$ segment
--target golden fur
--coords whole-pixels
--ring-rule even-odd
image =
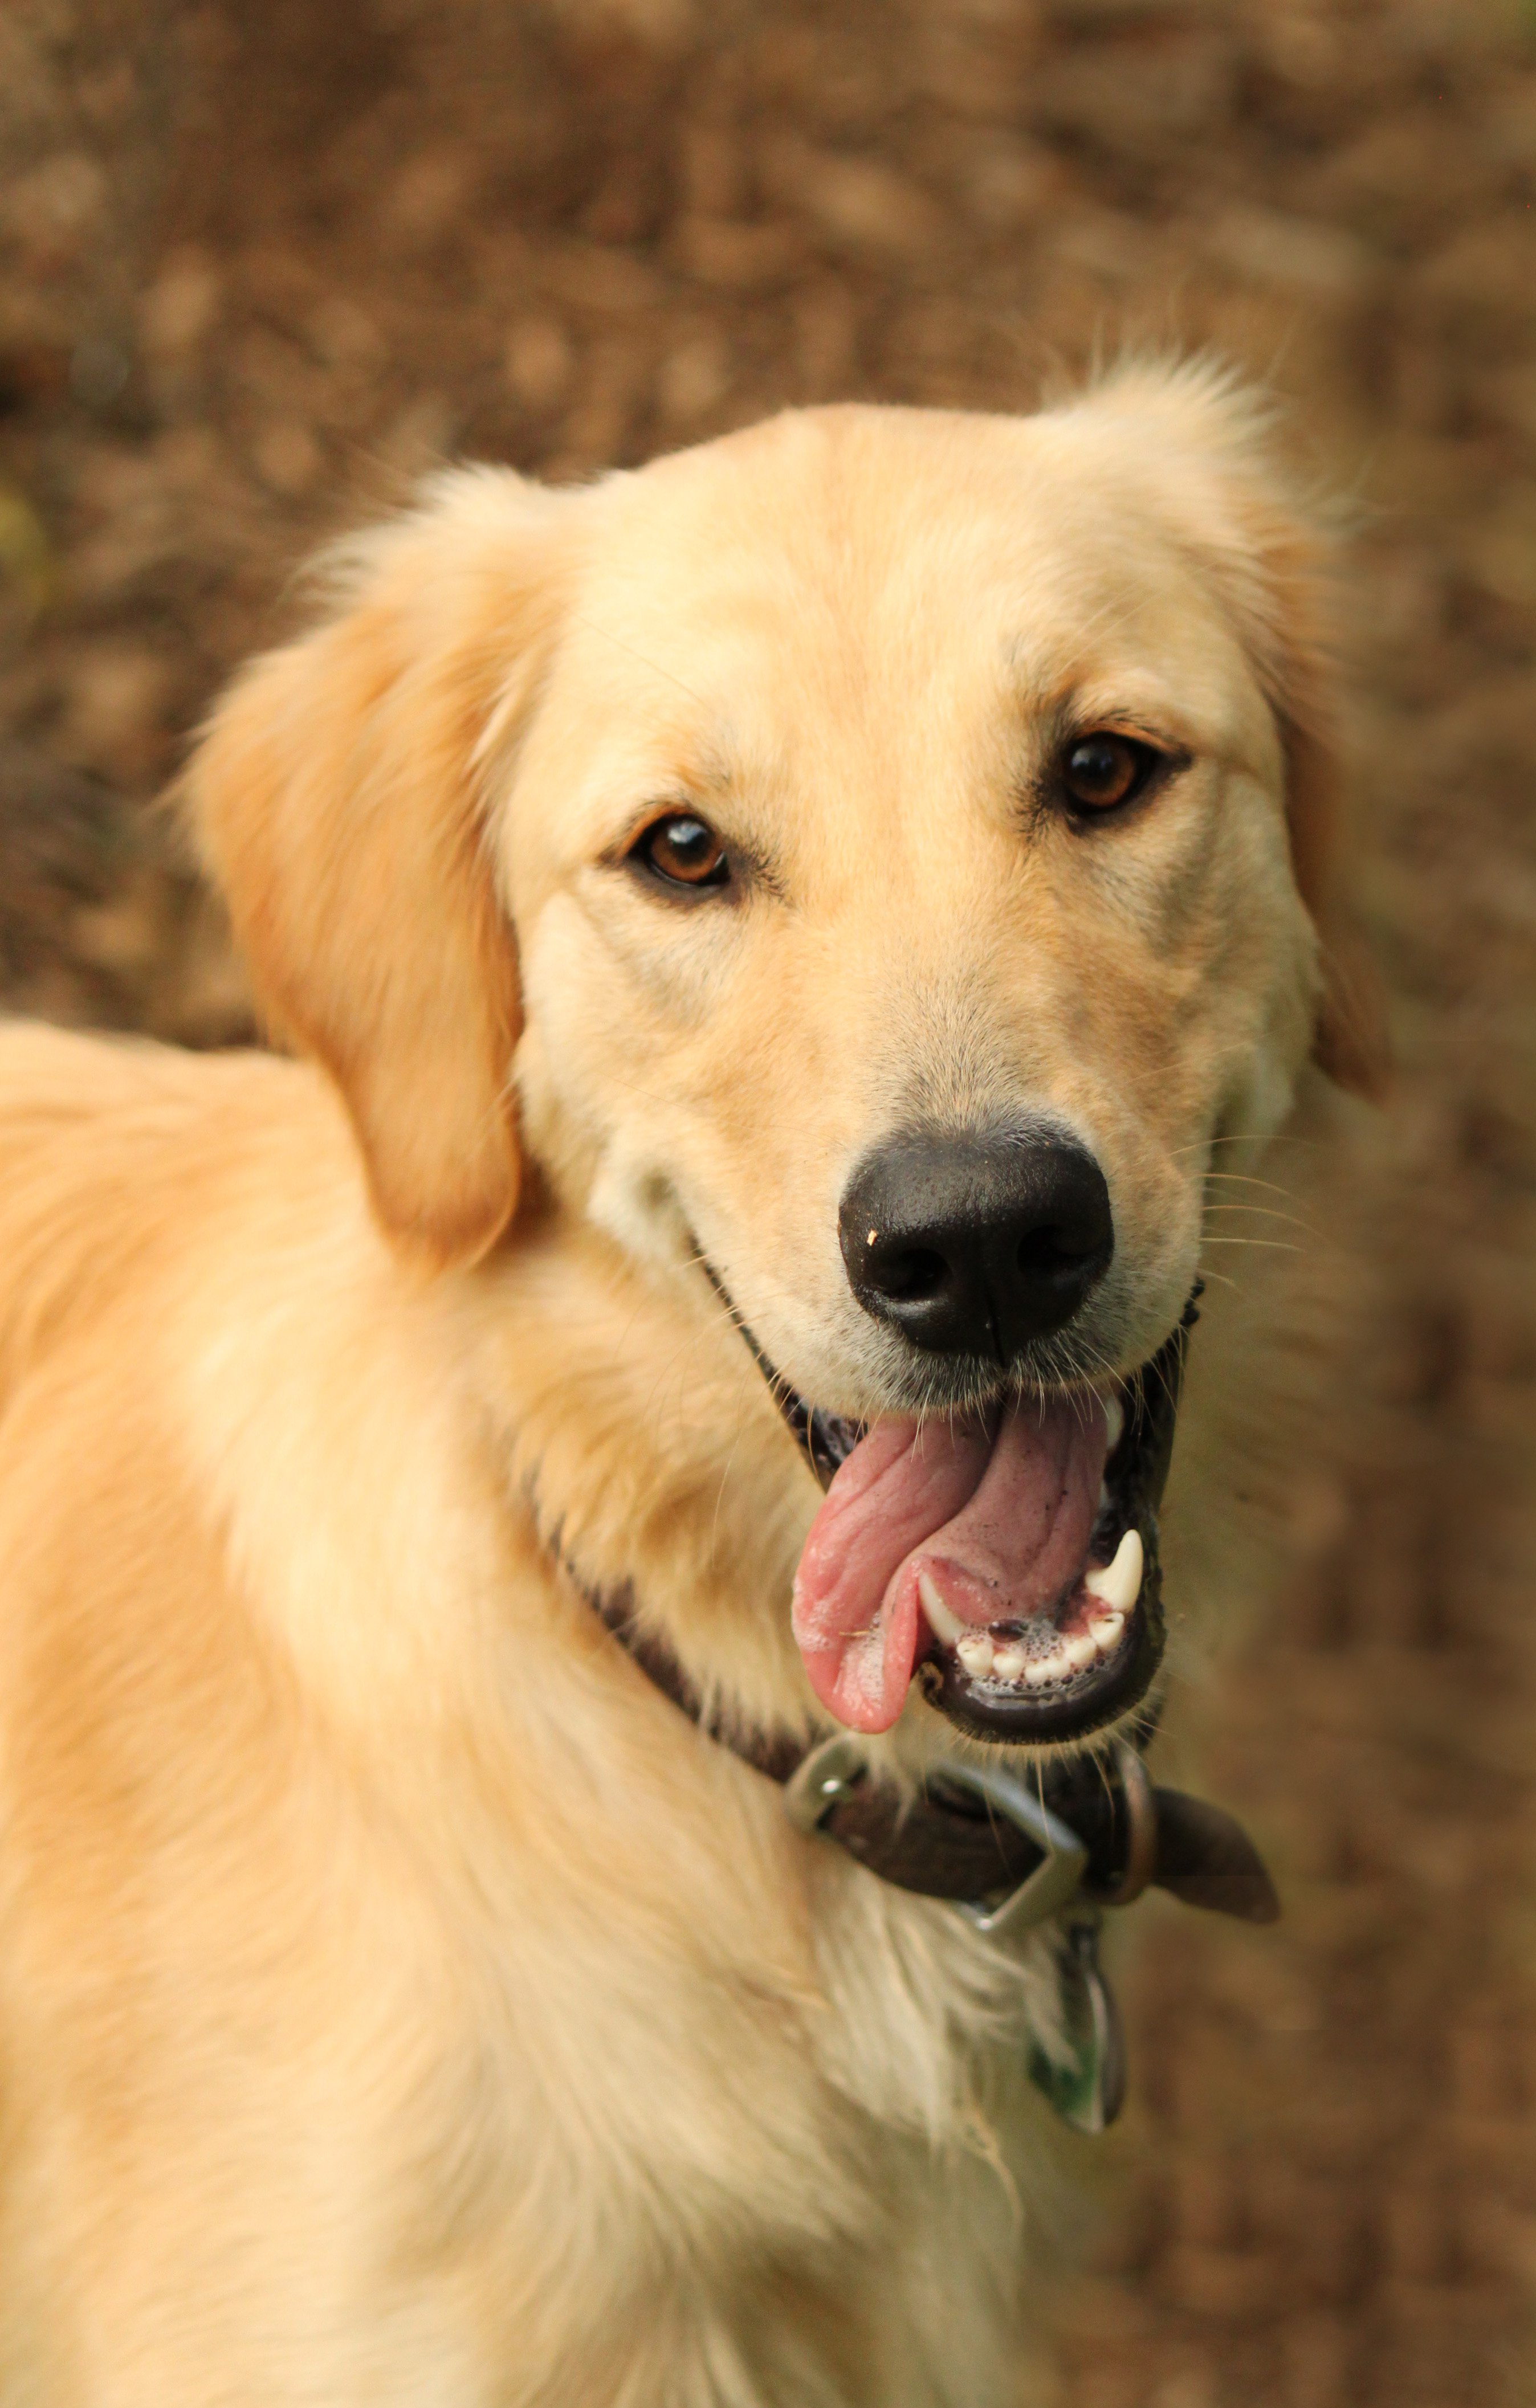
[[[1090,1133],[1111,1181],[1120,1243],[1090,1334],[1097,1368],[1131,1369],[1167,1335],[1198,1267],[1209,1144],[1257,1145],[1285,1115],[1316,1015],[1327,761],[1311,538],[1268,466],[1252,409],[1208,374],[1143,371],[1032,421],[851,408],[796,414],[585,490],[549,494],[500,470],[458,471],[337,558],[321,626],[252,667],[217,711],[190,776],[194,818],[276,1026],[313,1059],[200,1058],[14,1025],[0,1038],[0,2398],[47,2408],[410,2401],[412,2408],[983,2408],[1013,2398],[1021,2362],[1021,2207],[1040,2187],[1041,2109],[1021,2079],[1020,2000],[1040,1972],[787,1827],[779,1793],[648,1686],[555,1564],[634,1591],[723,1717],[810,1732],[818,1723],[788,1628],[789,1583],[818,1493],[694,1255],[702,1245],[768,1350],[805,1393],[851,1413],[912,1406],[840,1272],[835,1200],[850,1160],[914,1098],[949,1112],[1042,1101]],[[1158,725],[1195,765],[1116,844],[1094,852],[1028,808],[1032,763],[1071,697],[1101,718]],[[645,894],[619,856],[648,815],[692,800],[766,866],[746,905],[707,914]],[[882,1756],[908,1771],[953,1734],[915,1696]]]

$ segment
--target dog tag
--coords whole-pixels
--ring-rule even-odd
[[[1098,1962],[1098,1917],[1080,1914],[1061,1919],[1052,1939],[1060,2040],[1048,2048],[1040,2035],[1031,2036],[1027,2066],[1029,2077],[1065,2121],[1081,2131],[1098,2134],[1113,2122],[1123,2105],[1126,2084],[1125,2050],[1118,2008]]]

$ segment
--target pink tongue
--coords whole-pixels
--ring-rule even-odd
[[[812,1688],[823,1705],[852,1729],[873,1734],[895,1724],[926,1636],[918,1581],[926,1572],[951,1613],[975,1626],[1051,1614],[1085,1562],[1107,1448],[1103,1411],[1081,1399],[1017,1403],[1001,1417],[924,1424],[891,1417],[876,1423],[838,1471],[807,1539],[795,1582],[793,1627]]]

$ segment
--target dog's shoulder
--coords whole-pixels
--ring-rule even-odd
[[[0,1398],[82,1314],[98,1314],[108,1297],[155,1262],[183,1264],[212,1213],[226,1220],[241,1191],[294,1185],[295,1170],[360,1191],[341,1113],[312,1069],[255,1052],[207,1057],[140,1039],[89,1036],[28,1021],[0,1023]]]

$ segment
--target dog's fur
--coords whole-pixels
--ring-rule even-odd
[[[982,2408],[1012,2398],[1019,2361],[1019,2207],[1040,2151],[1018,2023],[1032,1969],[787,1826],[779,1792],[648,1686],[561,1569],[634,1594],[722,1717],[743,1727],[819,1727],[788,1627],[790,1579],[818,1494],[696,1251],[801,1392],[849,1414],[920,1407],[922,1365],[855,1307],[838,1254],[837,1198],[852,1160],[903,1119],[1043,1109],[1085,1134],[1111,1181],[1118,1245],[1065,1372],[1133,1369],[1175,1322],[1197,1268],[1211,1144],[1239,1158],[1280,1122],[1315,1028],[1327,783],[1313,538],[1267,464],[1256,414],[1214,376],[1141,370],[1033,420],[847,408],[797,413],[579,492],[466,470],[338,557],[323,623],[237,683],[194,761],[192,808],[277,1029],[312,1059],[205,1058],[14,1026],[0,1042],[0,2397],[46,2408],[409,2401],[451,2408]],[[1041,796],[1051,742],[1069,714],[1159,731],[1192,767],[1117,830],[1070,831]],[[650,815],[692,803],[756,867],[742,900],[691,908],[647,892],[620,856]],[[915,1697],[882,1756],[909,1770],[956,1736]]]

